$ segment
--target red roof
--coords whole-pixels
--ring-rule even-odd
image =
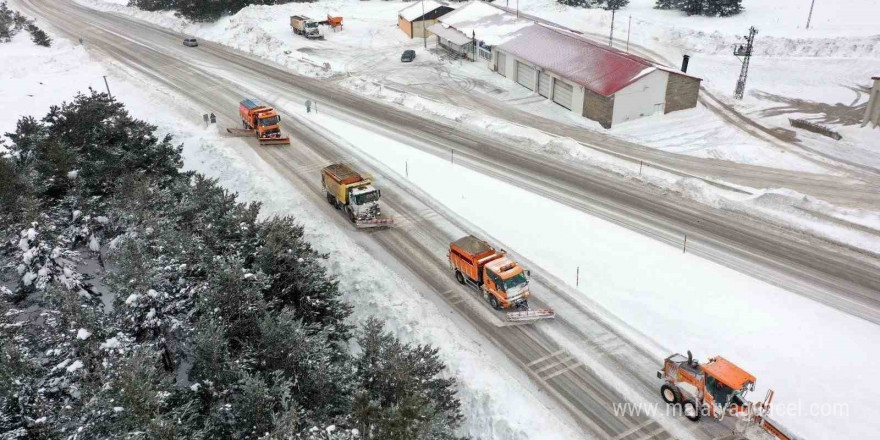
[[[656,70],[663,70],[673,74],[689,76],[664,66],[659,65],[645,59],[595,42],[567,31],[540,25],[524,28],[520,34],[497,47],[537,66],[604,96],[609,96]]]

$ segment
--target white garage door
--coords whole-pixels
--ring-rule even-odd
[[[569,84],[561,80],[557,80],[554,84],[553,93],[553,101],[562,106],[568,109],[571,109],[572,91],[572,86]]]
[[[517,82],[530,90],[534,90],[535,73],[535,69],[527,65],[517,61]]]
[[[497,56],[496,67],[497,72],[503,76],[507,76],[506,73],[506,55],[501,52],[497,52]]]
[[[551,77],[547,74],[541,71],[539,79],[539,85],[538,92],[541,96],[548,97],[550,96]]]

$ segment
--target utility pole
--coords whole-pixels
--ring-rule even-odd
[[[615,15],[616,9],[612,9],[612,17],[610,33],[609,38],[609,46],[613,48],[613,35],[614,27]]]
[[[734,95],[735,99],[743,99],[745,88],[749,65],[753,50],[753,45],[755,37],[758,31],[754,27],[750,27],[749,31],[749,35],[744,37],[746,44],[745,46],[741,45],[734,48],[734,55],[737,57],[743,57],[741,61],[742,67]]]
[[[107,93],[110,98],[112,98],[112,96],[110,92],[108,81],[106,76],[103,76],[104,82],[105,82],[105,86],[107,90]]]
[[[812,15],[815,3],[815,0],[812,0],[811,2],[811,6],[809,12],[808,18],[806,26],[806,29],[809,29]]]
[[[627,36],[626,51],[628,54],[629,50],[630,36],[632,19],[631,15],[630,14],[629,19],[627,31]]]
[[[425,9],[424,0],[421,1],[422,11],[422,20],[423,34],[424,48],[427,49],[427,39],[425,19]]]

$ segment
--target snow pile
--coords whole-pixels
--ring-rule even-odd
[[[534,25],[533,21],[519,18],[487,3],[480,1],[473,1],[440,18],[440,22],[445,27],[453,27],[467,37],[475,35],[477,39],[484,41],[488,45],[492,46],[501,44],[515,36],[517,32],[527,27]]]

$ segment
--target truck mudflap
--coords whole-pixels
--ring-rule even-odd
[[[373,228],[386,227],[390,227],[394,226],[394,219],[390,217],[384,217],[382,218],[378,218],[363,220],[356,220],[354,223],[355,227],[360,229]]]
[[[527,310],[512,312],[508,312],[505,319],[509,322],[524,322],[555,318],[555,312],[551,307],[546,309],[541,309]]]

